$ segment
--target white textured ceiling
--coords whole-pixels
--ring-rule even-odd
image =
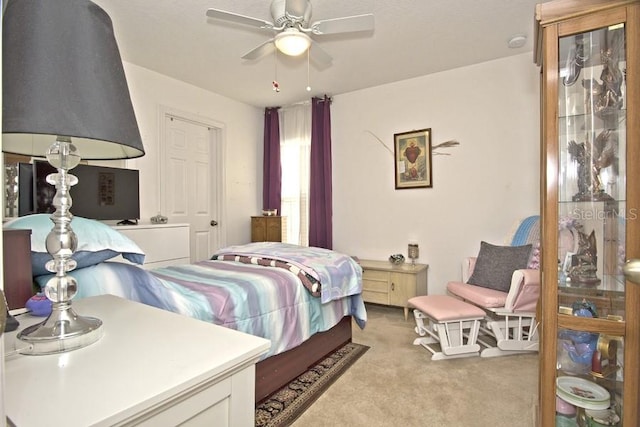
[[[369,13],[374,13],[375,28],[373,32],[314,37],[320,46],[334,58],[331,66],[321,69],[312,62],[309,74],[311,92],[307,92],[307,55],[296,58],[270,55],[254,62],[241,59],[243,54],[272,37],[271,33],[245,26],[207,18],[205,14],[208,8],[216,8],[270,21],[270,0],[93,0],[111,15],[123,60],[150,69],[236,100],[260,107],[287,105],[324,94],[335,95],[517,54],[533,51],[534,6],[543,0],[312,0],[313,10],[312,21]],[[508,39],[517,34],[527,35],[527,43],[521,48],[511,49],[507,46]],[[272,85],[276,72],[281,91],[273,92]]]

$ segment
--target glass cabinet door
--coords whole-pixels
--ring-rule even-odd
[[[629,214],[626,208],[626,48],[625,25],[621,23],[558,38],[558,108],[557,151],[558,167],[557,196],[558,237],[557,250],[557,309],[559,318],[557,334],[556,411],[556,425],[619,425],[625,400],[623,390],[624,366],[624,336],[604,333],[595,319],[622,323],[625,319],[625,281],[622,269],[625,261],[625,223]],[[571,322],[562,322],[563,316],[571,316]]]

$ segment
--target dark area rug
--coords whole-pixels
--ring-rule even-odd
[[[288,384],[260,403],[256,406],[255,423],[256,427],[282,427],[291,425],[316,399],[362,355],[368,350],[369,346],[353,343],[348,343],[325,358]]]

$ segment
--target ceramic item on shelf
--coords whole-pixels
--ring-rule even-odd
[[[405,261],[405,257],[401,254],[394,254],[389,257],[389,262],[390,262],[395,265],[400,265],[404,263]]]
[[[577,377],[565,376],[559,376],[556,381],[556,392],[559,397],[565,401],[578,407],[594,410],[601,410],[608,409],[610,405],[610,394],[606,389],[591,381]]]
[[[556,396],[556,413],[568,417],[575,417],[576,413],[576,409],[575,405],[569,403],[558,396]]]
[[[613,409],[597,410],[590,410],[585,410],[586,423],[587,427],[604,427],[619,426],[620,421],[620,417]]]
[[[262,211],[262,215],[265,216],[277,216],[277,209],[263,209]]]
[[[555,426],[558,427],[578,427],[578,425],[576,419],[567,417],[557,414],[555,419],[556,421]]]

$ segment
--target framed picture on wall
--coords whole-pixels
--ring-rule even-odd
[[[395,175],[395,189],[423,188],[432,188],[432,163],[431,128],[418,130],[394,134],[394,153]]]

